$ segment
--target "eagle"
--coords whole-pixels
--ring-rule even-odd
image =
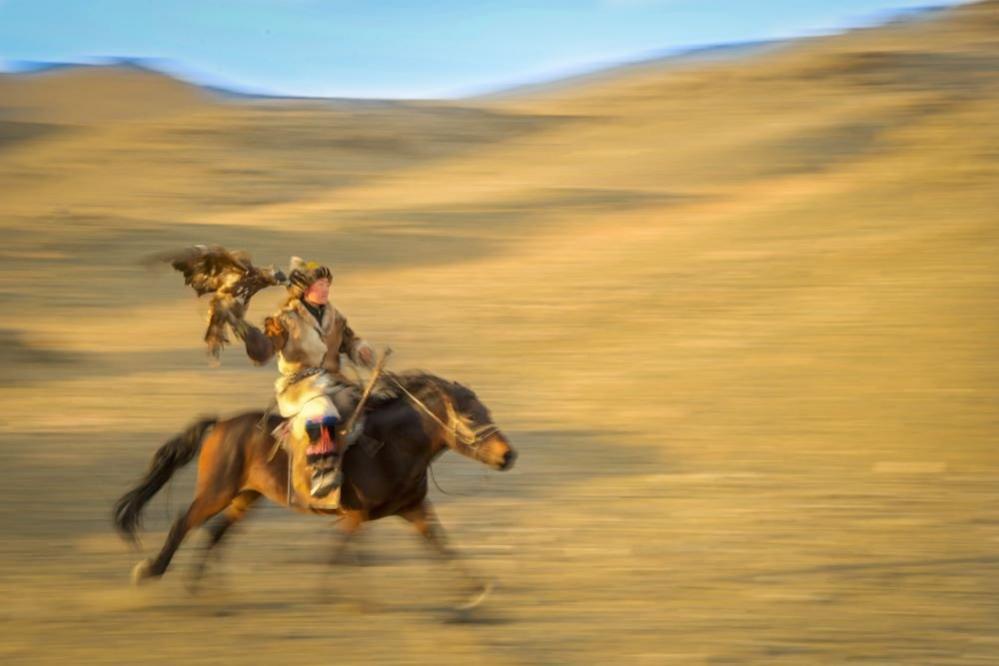
[[[217,362],[224,346],[230,342],[226,329],[230,328],[239,339],[243,339],[249,326],[243,318],[250,300],[256,293],[265,288],[288,283],[285,274],[271,266],[260,268],[253,265],[249,254],[243,251],[229,251],[218,245],[196,245],[182,250],[159,253],[149,258],[148,263],[166,262],[184,275],[185,283],[193,288],[199,296],[210,294],[208,326],[204,337],[210,356]]]

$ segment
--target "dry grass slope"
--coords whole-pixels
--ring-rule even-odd
[[[148,72],[88,70],[0,80],[0,294],[5,375],[2,396],[0,593],[9,601],[0,653],[6,662],[56,663],[70,651],[92,664],[143,656],[166,663],[313,657],[321,650],[347,660],[540,663],[605,660],[674,663],[988,663],[996,661],[997,428],[999,304],[999,2],[984,2],[943,12],[938,17],[807,41],[744,59],[634,72],[515,97],[448,103],[366,103],[220,99]],[[235,590],[192,603],[173,579],[140,594],[123,589],[130,558],[107,531],[105,512],[160,441],[198,413],[256,408],[267,401],[273,371],[250,367],[235,349],[212,371],[199,344],[202,308],[174,277],[137,266],[145,253],[197,241],[248,249],[264,263],[303,253],[335,264],[335,300],[361,334],[397,350],[396,367],[423,366],[472,385],[523,449],[520,468],[483,486],[469,462],[444,462],[441,483],[473,497],[436,496],[457,541],[503,584],[485,624],[439,625],[444,575],[428,567],[400,530],[376,529],[371,537],[379,574],[343,573],[340,585],[379,603],[373,619],[394,618],[388,637],[353,605],[316,606],[307,577],[323,541],[319,522],[281,520],[273,510],[235,539],[223,569]],[[153,532],[166,526],[154,503]],[[261,317],[276,294],[253,308]]]

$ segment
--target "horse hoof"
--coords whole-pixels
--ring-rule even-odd
[[[141,585],[144,580],[151,577],[152,559],[146,559],[141,561],[132,569],[131,576],[132,585],[137,586]]]
[[[492,581],[487,581],[482,585],[481,589],[477,590],[467,601],[457,606],[455,610],[459,612],[466,612],[476,608],[482,604],[490,595],[493,591],[494,585]]]

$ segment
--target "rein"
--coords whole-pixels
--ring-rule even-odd
[[[428,468],[432,481],[437,490],[443,494],[451,496],[470,496],[466,493],[455,493],[449,492],[443,489],[437,481],[435,475],[433,467],[433,463],[429,463]]]
[[[499,431],[499,427],[492,423],[486,424],[473,430],[464,425],[458,416],[451,401],[444,395],[444,402],[448,415],[448,423],[446,423],[400,382],[395,377],[391,377],[394,384],[420,409],[441,427],[444,431],[449,433],[452,443],[457,444],[460,437],[460,443],[470,449],[475,450],[485,438]],[[463,426],[469,433],[459,432],[459,426]]]

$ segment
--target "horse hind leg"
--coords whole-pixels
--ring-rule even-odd
[[[133,582],[139,583],[146,578],[162,576],[188,532],[200,526],[213,516],[227,508],[245,485],[246,463],[243,443],[253,431],[257,419],[244,419],[218,424],[202,444],[198,462],[198,473],[194,499],[186,512],[175,521],[161,550],[156,558],[142,562],[133,571]]]
[[[213,552],[218,553],[214,550],[232,526],[244,518],[249,510],[261,497],[261,493],[249,489],[239,492],[216,520],[207,526],[209,538],[198,561],[193,570],[189,585],[192,592],[196,592],[207,567],[208,561]]]
[[[162,576],[168,567],[172,558],[184,539],[187,533],[201,525],[210,518],[227,507],[235,496],[235,492],[215,495],[209,495],[199,494],[184,513],[174,522],[163,546],[156,558],[144,560],[135,567],[132,574],[133,583],[138,584],[147,578],[157,578]]]

